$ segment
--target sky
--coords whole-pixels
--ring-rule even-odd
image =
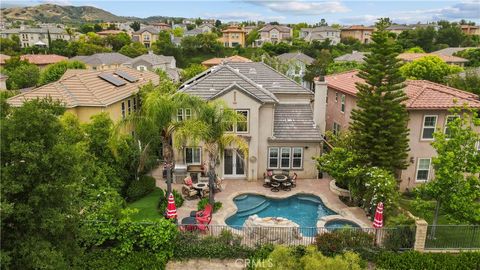
[[[351,1],[335,0],[316,1],[302,0],[287,1],[281,0],[249,0],[223,1],[217,0],[211,1],[189,0],[166,1],[152,0],[148,1],[122,0],[113,1],[95,0],[2,0],[0,7],[9,7],[13,5],[28,6],[46,3],[81,6],[87,5],[101,8],[116,15],[126,16],[145,17],[158,15],[163,16],[194,18],[198,17],[219,19],[226,22],[231,21],[261,20],[266,22],[275,21],[282,23],[297,23],[301,22],[314,23],[319,22],[323,17],[328,23],[351,24],[373,24],[380,17],[389,17],[396,23],[405,23],[430,22],[443,19],[453,21],[464,19],[473,21],[480,25],[480,0],[450,1],[438,1],[432,0],[414,1],[410,0],[398,1],[379,0],[367,1],[349,0]]]

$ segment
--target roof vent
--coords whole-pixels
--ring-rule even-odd
[[[234,68],[235,71],[239,73],[240,72],[238,68]]]
[[[249,70],[249,74],[257,74],[256,69],[254,68],[250,68]]]

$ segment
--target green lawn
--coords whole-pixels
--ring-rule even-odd
[[[132,219],[136,221],[140,221],[146,219],[157,219],[162,216],[157,212],[157,206],[160,196],[162,192],[160,188],[156,188],[153,192],[138,200],[127,205],[128,208],[135,208],[139,210],[139,212],[133,215],[132,214]]]

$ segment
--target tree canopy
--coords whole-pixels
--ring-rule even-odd
[[[454,65],[450,65],[444,62],[440,57],[433,55],[429,55],[405,64],[400,68],[402,75],[410,79],[424,80],[428,80],[433,82],[442,83],[446,81],[448,75],[450,75],[461,72],[463,70],[461,67]]]

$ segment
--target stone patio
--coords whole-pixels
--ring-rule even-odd
[[[215,200],[222,202],[223,206],[219,211],[215,213],[211,224],[225,225],[225,219],[234,214],[237,210],[233,200],[237,196],[241,194],[248,193],[258,194],[274,198],[285,198],[297,194],[311,194],[320,197],[324,204],[329,208],[348,220],[353,221],[364,228],[371,228],[371,222],[366,216],[364,211],[358,207],[349,207],[342,202],[337,195],[330,191],[329,184],[332,179],[328,177],[321,179],[297,179],[297,187],[288,192],[287,191],[273,192],[263,186],[263,181],[231,180],[223,180],[223,191],[215,194]],[[178,216],[178,220],[189,216],[191,210],[197,210],[197,204],[199,199],[193,200],[185,200],[184,205],[177,210]],[[156,180],[156,186],[166,190],[166,184],[162,177],[162,169],[160,167],[152,171],[152,175]],[[171,187],[181,193],[182,184],[173,183]]]

